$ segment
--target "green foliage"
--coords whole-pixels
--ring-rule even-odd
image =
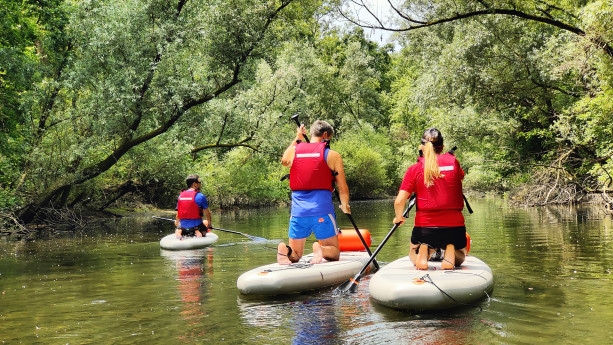
[[[289,190],[287,181],[280,181],[284,174],[279,162],[271,162],[267,157],[263,157],[246,148],[235,148],[221,159],[214,156],[210,156],[203,160],[197,167],[203,180],[203,191],[208,198],[210,203],[217,207],[226,207],[236,205],[243,205],[248,203],[254,206],[271,204],[289,200]]]
[[[346,178],[350,191],[351,198],[355,199],[374,198],[388,195],[393,184],[398,181],[394,177],[394,168],[391,164],[390,157],[392,153],[388,137],[375,131],[372,126],[365,124],[360,127],[356,127],[351,135],[347,135],[338,141],[331,144],[331,148],[340,153],[343,160]]]
[[[103,208],[114,202],[144,202],[173,207],[186,175],[199,172],[207,182],[205,192],[217,206],[252,204],[261,205],[288,201],[289,191],[279,159],[296,132],[288,117],[296,113],[307,126],[317,119],[327,120],[336,128],[332,147],[342,154],[352,198],[370,198],[394,194],[407,167],[415,161],[422,131],[432,126],[442,130],[447,148],[458,146],[457,156],[467,172],[466,185],[479,190],[510,190],[515,184],[540,183],[529,179],[537,168],[545,180],[548,165],[565,171],[565,180],[592,191],[610,181],[613,149],[612,117],[613,66],[611,1],[428,0],[405,1],[402,8],[418,20],[400,19],[400,27],[452,18],[400,34],[401,51],[366,40],[363,29],[342,30],[326,26],[326,9],[339,1],[249,1],[197,0],[184,2],[152,1],[1,1],[0,37],[0,209],[20,209],[31,216],[43,207],[84,206]]]

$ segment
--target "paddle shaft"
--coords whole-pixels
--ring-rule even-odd
[[[370,249],[364,239],[350,213],[345,213],[349,219],[353,226],[359,238],[367,252],[369,256],[372,256],[372,251],[371,253]],[[374,264],[377,270],[380,268],[378,262],[374,259]],[[340,203],[340,196],[338,190],[335,189],[335,193]]]
[[[301,125],[301,124],[298,119],[299,114],[296,114],[291,117],[296,123],[299,128]],[[305,140],[308,144],[310,142],[306,134],[303,134]]]
[[[242,235],[251,239],[256,240],[266,240],[263,238],[251,235],[236,231],[219,228],[213,227],[210,228],[219,231],[237,234]],[[175,220],[168,218],[159,217],[155,216],[152,216],[152,218],[157,219],[165,220],[174,222]]]
[[[348,281],[350,284],[348,290],[357,284],[362,275],[373,261],[374,261],[376,256],[391,236],[400,225],[400,222],[395,224],[372,255],[368,261],[363,267],[353,278]],[[415,204],[416,195],[414,193],[409,201],[409,205],[407,209],[403,214],[403,217],[406,218],[410,210]]]

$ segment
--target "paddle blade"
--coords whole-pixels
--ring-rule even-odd
[[[351,278],[336,288],[334,291],[335,294],[341,294],[352,293],[356,292],[359,287],[359,278],[353,277],[355,278]]]
[[[247,237],[254,241],[269,241],[265,238],[254,236],[249,235],[251,236]]]

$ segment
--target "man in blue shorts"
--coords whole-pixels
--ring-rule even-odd
[[[320,120],[313,123],[310,129],[311,143],[304,142],[305,129],[303,124],[298,128],[296,137],[284,153],[281,161],[283,165],[290,168],[290,187],[292,191],[292,197],[291,216],[289,228],[289,245],[282,242],[278,245],[277,262],[284,265],[290,264],[299,260],[303,255],[306,239],[313,233],[320,242],[313,243],[313,250],[314,256],[310,263],[320,263],[325,259],[329,261],[336,261],[340,257],[338,234],[332,198],[335,181],[338,189],[340,200],[339,206],[344,213],[350,213],[349,203],[349,191],[346,181],[342,158],[340,154],[330,149],[328,144],[334,133],[333,127],[328,123]]]
[[[201,237],[206,236],[208,228],[212,227],[211,216],[206,197],[200,191],[202,183],[201,178],[197,175],[193,174],[188,176],[186,179],[187,190],[182,191],[178,198],[177,207],[177,213],[175,221],[176,229],[175,233],[177,237],[188,236],[194,236]],[[203,216],[207,218],[203,221]]]

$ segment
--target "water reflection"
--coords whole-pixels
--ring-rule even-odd
[[[278,300],[269,302],[263,301],[255,302],[239,301],[239,307],[241,311],[241,317],[244,323],[255,327],[272,330],[290,325],[286,332],[291,332],[292,344],[341,344],[338,310],[334,300],[330,298],[323,298],[302,296],[299,301],[288,301],[280,304]],[[287,339],[289,333],[282,338]]]
[[[206,330],[202,325],[202,320],[206,315],[203,304],[204,300],[209,294],[206,293],[207,287],[207,281],[203,278],[211,278],[213,274],[213,247],[194,250],[173,251],[161,250],[161,255],[174,264],[177,271],[178,290],[181,298],[181,322],[178,324],[183,324],[186,333],[177,337],[180,341],[187,342],[205,336]]]
[[[610,325],[613,314],[613,299],[608,297],[613,288],[613,220],[590,207],[565,207],[517,208],[500,200],[470,198],[475,214],[465,216],[472,241],[471,253],[486,262],[494,271],[495,287],[490,302],[482,302],[483,310],[463,308],[434,313],[411,314],[380,306],[371,301],[368,292],[369,275],[363,278],[357,293],[338,297],[328,290],[260,301],[243,299],[236,288],[236,280],[242,272],[274,261],[274,246],[268,243],[247,242],[232,235],[222,236],[214,247],[190,252],[160,252],[159,239],[169,231],[166,224],[147,222],[151,215],[111,222],[83,237],[73,236],[24,242],[0,241],[0,343],[72,343],[133,344],[137,343],[244,344],[318,343],[325,344],[459,344],[548,344],[553,341],[563,344],[613,344],[613,331]],[[271,239],[281,239],[287,236],[287,209],[257,209],[218,214],[217,222],[227,228]],[[390,230],[394,200],[352,203],[352,215],[359,226],[370,230],[376,247]],[[411,226],[402,226],[390,239],[377,258],[381,266],[407,254]],[[339,218],[340,227],[352,226],[345,219]]]

